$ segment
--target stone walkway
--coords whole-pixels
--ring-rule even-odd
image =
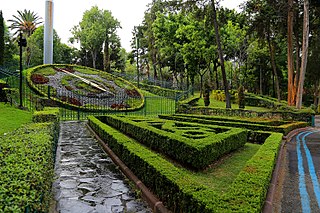
[[[89,131],[85,126],[85,122],[65,122],[61,123],[61,129],[56,159],[56,165],[55,169],[56,179],[53,185],[54,196],[56,201],[56,212],[67,213],[83,213],[128,212],[153,212],[147,206],[145,202],[136,199],[127,181],[122,173],[117,168],[112,161],[99,146],[97,141],[91,136]]]

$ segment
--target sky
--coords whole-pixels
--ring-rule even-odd
[[[120,37],[122,46],[128,51],[131,51],[130,43],[134,26],[141,24],[148,4],[152,2],[152,0],[53,0],[54,4],[54,28],[57,32],[63,43],[70,44],[68,41],[72,35],[70,31],[74,26],[79,24],[85,11],[90,9],[93,6],[97,6],[101,9],[105,9],[111,11],[112,15],[120,22],[122,29],[118,29],[117,33]],[[0,10],[2,10],[6,24],[9,25],[7,21],[8,19],[12,19],[12,15],[17,15],[17,10],[22,10],[27,9],[36,12],[44,21],[45,15],[45,4],[46,0],[8,0],[10,1],[1,0]],[[237,9],[237,6],[244,1],[242,0],[222,0],[220,4],[225,7]]]

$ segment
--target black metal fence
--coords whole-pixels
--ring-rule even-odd
[[[53,88],[47,85],[38,84],[36,90],[32,90],[27,84],[25,77],[23,80],[22,95],[22,105],[30,111],[39,110],[46,106],[52,106],[59,107],[60,109],[61,120],[85,120],[90,115],[97,115],[116,114],[127,115],[148,116],[152,116],[156,117],[159,114],[171,114],[175,112],[176,108],[176,100],[164,97],[156,96],[149,96],[141,98],[141,97],[128,94],[124,91],[116,96],[101,96],[93,94],[84,93],[77,91],[69,91],[64,88]],[[19,77],[12,76],[4,78],[10,88],[7,92],[8,102],[19,107],[20,103],[19,84]],[[133,110],[134,107],[138,110]]]

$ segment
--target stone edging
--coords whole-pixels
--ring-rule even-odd
[[[171,213],[157,197],[139,180],[137,176],[135,176],[133,172],[119,159],[116,155],[107,145],[92,129],[88,124],[86,126],[98,141],[106,153],[110,156],[113,161],[128,178],[135,183],[136,186],[140,191],[141,189],[142,197],[148,203],[150,207],[152,207],[153,212],[158,213]]]

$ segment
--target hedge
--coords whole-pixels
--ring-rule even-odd
[[[45,123],[36,123],[25,125],[14,131],[0,137],[0,195],[0,212],[48,212],[51,198],[51,190],[53,178],[54,162],[54,156],[56,144],[58,139],[59,129],[57,122],[49,122]]]
[[[235,128],[231,129],[226,129],[225,132],[216,134],[212,132],[205,132],[205,137],[200,140],[192,139],[176,133],[173,126],[165,128],[167,130],[156,128],[157,124],[162,126],[162,123],[167,122],[173,124],[172,122],[161,120],[156,120],[156,124],[151,125],[149,122],[136,122],[127,117],[119,116],[100,116],[98,119],[117,129],[125,134],[130,136],[143,143],[147,146],[164,154],[183,164],[191,167],[195,169],[203,169],[222,156],[243,146],[247,141],[247,131],[242,129]],[[217,130],[218,132],[222,131]]]
[[[190,122],[206,124],[225,126],[232,127],[241,128],[245,128],[251,130],[257,130],[274,132],[278,132],[282,133],[286,135],[287,134],[291,131],[298,128],[302,128],[308,126],[308,123],[304,122],[296,122],[285,124],[279,126],[275,126],[251,123],[244,122],[240,120],[235,120],[223,121],[223,119],[219,120],[209,119],[211,118],[210,116],[204,117],[201,118],[196,116],[194,117],[191,115],[183,115],[179,114],[177,115],[159,115],[159,118],[171,120],[174,120],[186,122]]]
[[[197,114],[206,115],[227,116],[249,117],[257,117],[273,119],[277,119],[295,121],[300,121],[307,122],[311,124],[314,113],[310,112],[292,112],[284,111],[262,112],[258,111],[260,112],[250,110],[236,109],[215,108],[198,106],[196,107],[179,107],[177,113],[184,114]]]
[[[184,169],[176,166],[132,139],[123,134],[92,116],[88,116],[89,124],[96,132],[109,146],[118,156],[147,186],[174,212],[261,212],[264,202],[279,148],[282,140],[282,134],[274,133],[268,138],[257,153],[247,163],[225,194],[219,194],[206,186],[199,183],[190,176],[191,173]]]
[[[35,111],[32,118],[33,122],[37,123],[48,122],[59,122],[59,108],[51,107],[46,107],[41,111]]]

